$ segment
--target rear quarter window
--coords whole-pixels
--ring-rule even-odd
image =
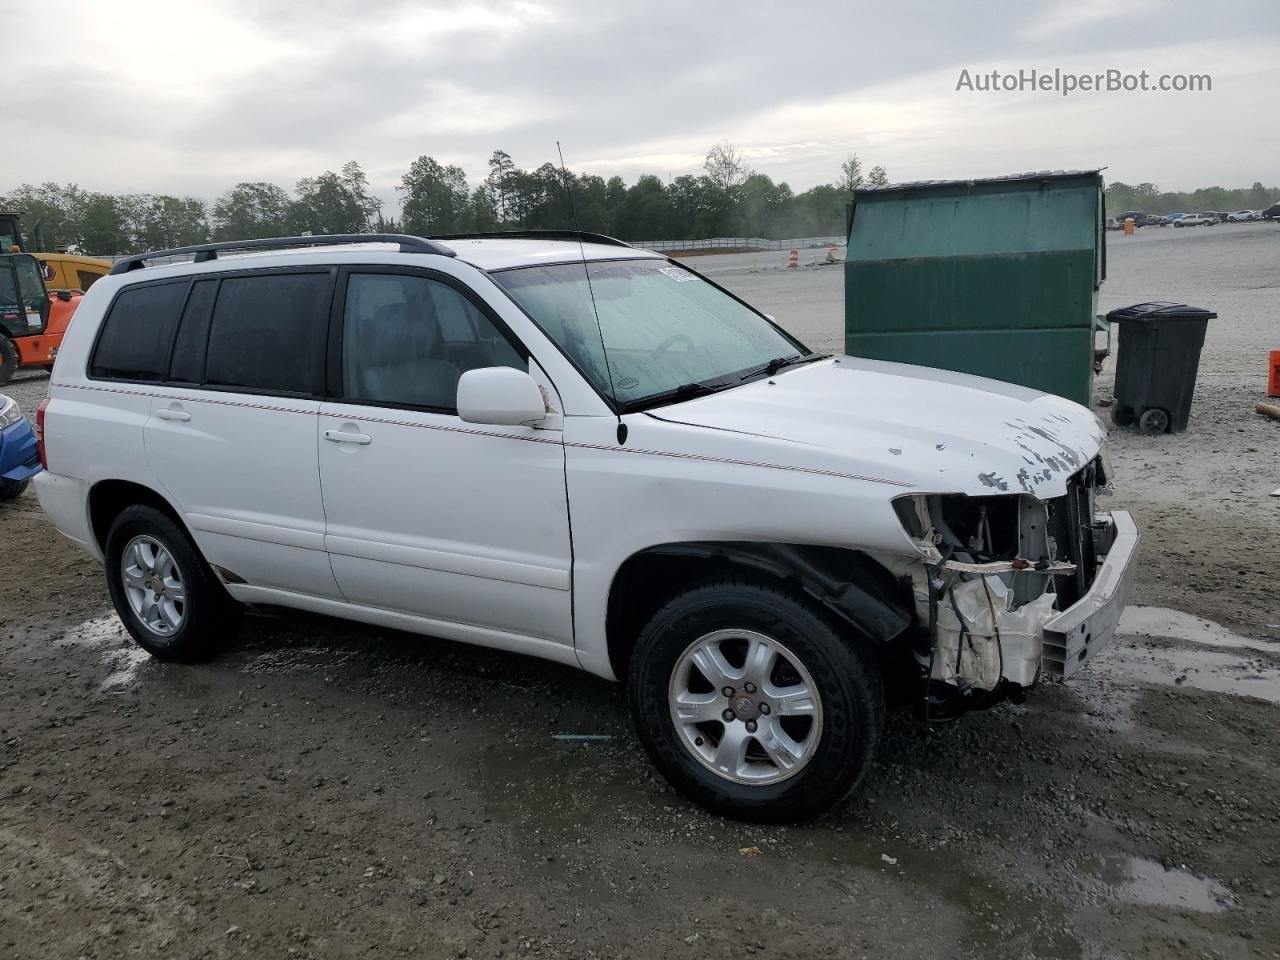
[[[126,287],[117,295],[104,320],[90,364],[90,377],[97,379],[118,379],[150,382],[159,381],[164,377],[173,333],[190,282],[185,280]]]

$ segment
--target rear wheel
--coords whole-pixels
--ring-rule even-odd
[[[7,337],[0,333],[0,385],[8,384],[19,367],[19,356],[15,344]]]
[[[875,659],[865,643],[843,634],[821,609],[801,596],[773,586],[735,580],[712,582],[677,596],[658,611],[643,629],[632,657],[628,679],[630,702],[640,739],[656,765],[673,785],[698,803],[718,813],[763,821],[792,821],[812,818],[840,804],[856,789],[873,757],[883,722],[883,689]]]
[[[158,659],[192,662],[207,659],[237,633],[242,609],[225,591],[186,533],[169,516],[150,506],[136,505],[124,509],[110,526],[105,549],[109,593],[119,616],[138,644]]]

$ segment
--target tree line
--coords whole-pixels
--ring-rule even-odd
[[[1147,182],[1132,185],[1117,181],[1106,188],[1106,212],[1108,216],[1117,216],[1121,213],[1135,210],[1155,214],[1206,212],[1232,212],[1244,209],[1261,210],[1280,200],[1280,188],[1263,186],[1260,181],[1247,188],[1206,187],[1189,192],[1174,192],[1162,191],[1154,184]]]
[[[528,170],[518,167],[507,152],[497,149],[489,159],[487,175],[473,188],[465,170],[424,155],[413,161],[396,187],[401,201],[400,219],[384,216],[382,201],[372,193],[366,174],[358,162],[298,180],[292,193],[271,182],[241,182],[213,201],[159,194],[106,194],[86,190],[75,184],[25,184],[0,197],[0,208],[22,210],[28,236],[38,224],[46,247],[68,246],[90,254],[113,255],[216,241],[302,234],[397,232],[425,235],[520,229],[570,229],[575,225],[630,241],[698,239],[721,236],[784,238],[843,234],[846,206],[857,189],[888,184],[886,169],[875,165],[864,175],[859,157],[850,154],[841,165],[837,181],[796,193],[785,183],[750,169],[734,145],[720,142],[707,151],[702,174],[666,179],[647,173],[628,186],[621,178],[567,172],[549,162]],[[1260,209],[1280,198],[1280,190],[1255,183],[1248,189],[1205,188],[1188,193],[1162,192],[1154,184],[1113,182],[1106,190],[1108,215],[1134,209],[1154,212]]]
[[[628,186],[622,178],[572,173],[549,162],[530,170],[519,168],[508,153],[499,149],[490,156],[486,178],[472,188],[464,170],[424,155],[413,161],[396,188],[402,204],[399,219],[384,216],[382,201],[372,194],[365,172],[357,161],[297,182],[292,193],[268,182],[241,182],[211,203],[199,198],[152,194],[113,195],[86,190],[75,184],[25,184],[0,197],[0,208],[22,210],[29,238],[38,223],[45,246],[69,246],[89,254],[110,255],[220,241],[303,234],[394,232],[428,235],[519,229],[581,229],[609,234],[628,241],[740,236],[777,238],[838,235],[844,232],[845,208],[856,188],[887,184],[885,168],[874,166],[864,177],[860,160],[852,154],[841,164],[839,181],[796,193],[787,185],[749,168],[734,145],[721,142],[708,151],[702,173],[668,180],[647,173]]]

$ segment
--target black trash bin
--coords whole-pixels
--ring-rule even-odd
[[[1187,426],[1200,356],[1209,320],[1216,318],[1217,314],[1201,308],[1170,302],[1148,302],[1114,310],[1107,314],[1108,321],[1119,324],[1118,352],[1112,418],[1117,425],[1126,426],[1136,423],[1142,432],[1149,435],[1184,432]]]

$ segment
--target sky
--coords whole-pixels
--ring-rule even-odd
[[[423,153],[463,167],[473,184],[484,177],[491,151],[504,148],[522,168],[553,160],[558,139],[571,169],[626,179],[696,173],[713,142],[735,143],[750,167],[800,190],[838,178],[840,160],[855,152],[865,167],[884,165],[893,181],[989,176],[1030,170],[1105,167],[1108,181],[1151,182],[1169,190],[1279,183],[1280,4],[1272,0],[1220,0],[1210,3],[1151,0],[991,0],[987,2],[826,2],[531,0],[444,3],[389,0],[205,0],[40,3],[0,0],[10,77],[0,112],[8,135],[0,157],[0,193],[22,182],[69,181],[103,192],[162,192],[213,198],[239,181],[268,180],[290,189],[297,180],[357,159],[393,215],[397,208],[395,185],[412,160]],[[961,77],[1029,70],[1089,73],[1209,74],[1213,89],[1201,92],[1011,91],[956,90]]]

